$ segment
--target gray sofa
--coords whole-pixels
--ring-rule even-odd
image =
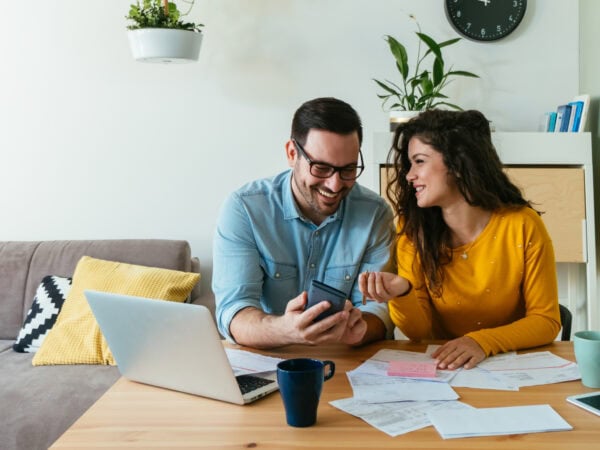
[[[13,351],[12,347],[34,298],[35,292],[43,277],[47,275],[72,276],[78,260],[84,255],[102,259],[191,272],[199,272],[198,260],[191,257],[189,244],[185,241],[163,240],[84,240],[74,241],[0,242],[0,450],[16,449],[29,450],[46,449],[119,378],[117,367],[93,365],[32,366],[33,353],[20,353]],[[199,282],[192,293],[193,301],[199,298]]]

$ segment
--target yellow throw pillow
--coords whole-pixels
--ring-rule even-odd
[[[128,295],[182,302],[186,299],[200,278],[199,274],[102,260],[84,256],[78,263],[73,276],[72,286],[69,292],[55,323],[32,361],[33,366],[59,364],[108,364],[115,365],[114,359],[84,296],[84,289],[118,293]]]

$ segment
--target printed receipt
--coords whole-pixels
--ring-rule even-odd
[[[376,404],[363,402],[354,398],[347,398],[329,402],[331,405],[347,413],[359,418],[379,430],[393,437],[433,425],[427,414],[434,412],[451,415],[456,411],[473,409],[470,405],[457,401],[417,401]]]

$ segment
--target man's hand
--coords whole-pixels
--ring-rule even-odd
[[[301,344],[302,343],[314,345],[318,344],[340,342],[352,345],[359,343],[362,339],[367,329],[367,323],[363,320],[361,311],[354,308],[350,301],[346,300],[343,311],[336,313],[317,322],[314,322],[315,318],[330,307],[329,302],[321,302],[304,311],[304,306],[306,303],[306,293],[303,294],[289,302],[284,316],[294,312],[299,307],[302,312],[297,316],[292,327],[296,332]]]
[[[353,307],[350,301],[346,300],[344,310],[336,313],[317,322],[313,322],[319,315],[330,307],[329,302],[325,301],[319,303],[306,310],[304,309],[307,302],[307,293],[304,292],[297,297],[289,301],[283,315],[279,316],[266,314],[262,311],[255,308],[246,308],[238,312],[230,324],[230,331],[238,344],[259,348],[270,348],[292,344],[302,344],[313,345],[338,342],[355,345],[361,342],[367,330],[367,324],[362,317],[362,313]]]
[[[367,322],[364,320],[362,312],[358,308],[353,308],[350,302],[346,300],[346,306],[350,305],[349,315],[344,332],[340,340],[342,342],[349,345],[356,345],[361,343],[367,331]]]
[[[444,344],[432,353],[432,357],[438,361],[437,367],[440,369],[456,369],[464,366],[465,369],[471,369],[486,358],[486,354],[476,341],[469,337],[464,336],[451,340]]]

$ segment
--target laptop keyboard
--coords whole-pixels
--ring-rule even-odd
[[[242,394],[245,394],[252,391],[272,383],[275,381],[251,375],[241,375],[236,377],[241,390]]]

